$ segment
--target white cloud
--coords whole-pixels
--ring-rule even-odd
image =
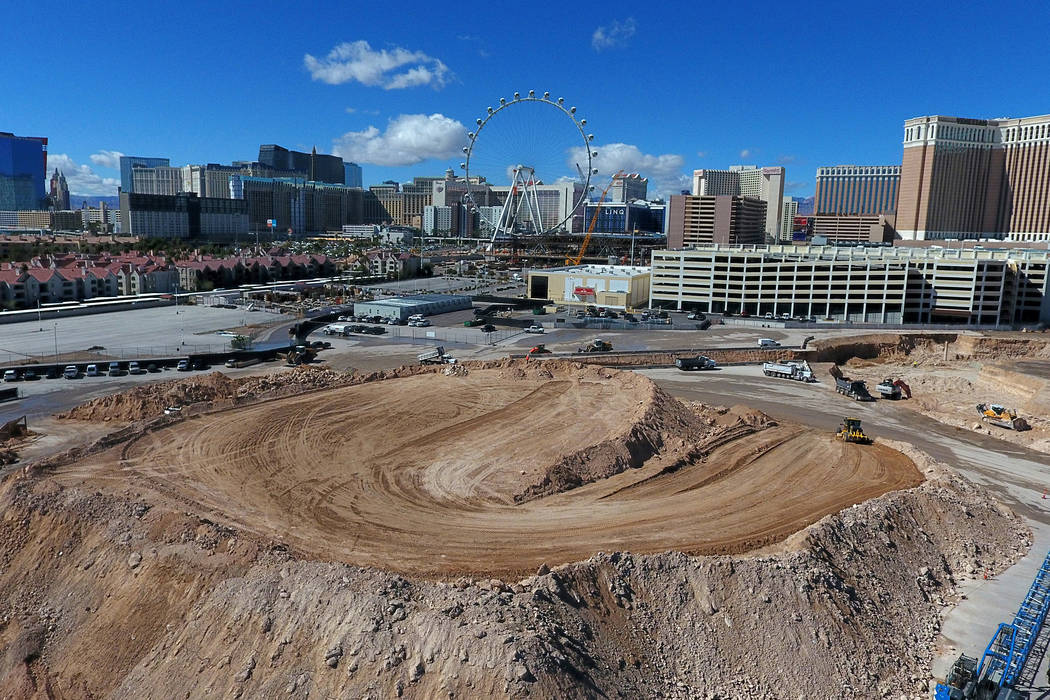
[[[366,40],[338,44],[322,59],[309,54],[304,55],[304,64],[313,79],[334,85],[355,81],[367,86],[380,86],[387,90],[428,85],[440,89],[447,83],[449,76],[448,68],[443,62],[420,51],[412,51],[399,47],[389,49],[373,50]]]
[[[403,114],[391,120],[383,133],[373,125],[361,131],[350,131],[333,142],[333,153],[346,160],[383,166],[403,166],[414,165],[428,159],[450,159],[461,153],[461,149],[467,142],[467,129],[462,123],[441,114]]]
[[[798,159],[795,155],[782,155],[777,158],[777,162],[782,165],[785,165],[793,163]]]
[[[705,151],[697,151],[697,156],[701,158],[703,158],[707,156],[707,152]]]
[[[600,191],[612,175],[621,170],[631,173],[637,173],[649,179],[649,197],[679,194],[682,190],[691,188],[691,177],[683,172],[684,158],[677,154],[652,155],[644,153],[635,145],[620,143],[611,143],[603,146],[594,146],[599,155],[594,162],[599,172],[596,180],[592,179],[592,183]],[[569,167],[575,169],[575,164],[586,158],[581,146],[570,151]]]
[[[112,169],[119,169],[119,160],[124,154],[118,151],[110,150],[101,150],[96,153],[89,156],[90,160],[96,165]]]
[[[96,196],[111,196],[117,194],[116,190],[120,183],[119,179],[103,177],[94,172],[89,165],[77,165],[67,154],[48,152],[48,170],[52,172],[57,168],[66,176],[67,184],[71,194]]]
[[[596,51],[601,51],[605,49],[625,45],[628,40],[636,34],[636,23],[632,16],[621,22],[616,20],[607,26],[598,26],[592,35],[592,48]]]
[[[742,159],[746,159],[751,157],[752,153],[751,149],[744,148],[739,153],[739,157]]]

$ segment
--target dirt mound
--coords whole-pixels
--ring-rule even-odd
[[[349,381],[349,375],[318,367],[304,366],[285,371],[274,372],[266,375],[233,379],[220,372],[138,386],[128,390],[94,399],[56,416],[61,419],[96,421],[133,422],[158,416],[169,406],[183,407],[204,404],[210,405],[250,400],[265,396],[276,396],[339,385]]]
[[[0,621],[0,695],[134,698],[199,697],[623,697],[872,698],[924,692],[940,609],[961,580],[999,571],[1017,559],[1030,534],[979,488],[926,464],[927,483],[829,515],[793,538],[787,551],[761,556],[695,558],[677,552],[642,555],[621,552],[635,543],[604,529],[605,554],[518,580],[492,578],[424,581],[338,563],[300,560],[281,543],[217,524],[124,480],[110,495],[93,483],[63,488],[50,478],[7,479],[0,489]],[[636,531],[684,528],[680,518],[639,521]],[[758,466],[755,484],[774,479],[768,468],[786,454]],[[821,477],[806,479],[808,499],[826,487]],[[661,493],[672,494],[680,471],[665,476]],[[564,523],[549,539],[573,536],[574,527]],[[689,508],[704,511],[705,499],[693,492]]]

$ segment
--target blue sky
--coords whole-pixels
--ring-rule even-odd
[[[622,167],[650,176],[651,190],[674,191],[696,167],[723,168],[736,163],[787,166],[790,194],[811,195],[817,165],[899,163],[902,122],[909,117],[935,113],[969,117],[1028,116],[1050,112],[1050,55],[1044,48],[1050,29],[1050,5],[1044,2],[983,4],[865,3],[683,3],[683,8],[627,2],[535,4],[522,12],[505,3],[214,3],[119,3],[100,0],[47,11],[24,3],[8,9],[0,30],[0,130],[50,138],[50,162],[66,169],[74,194],[115,194],[114,153],[168,157],[176,164],[255,159],[260,142],[330,152],[361,161],[366,184],[438,173],[461,160],[462,130],[502,96],[533,89],[567,97],[588,120],[606,170]]]

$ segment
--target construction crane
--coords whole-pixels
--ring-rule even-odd
[[[600,205],[604,200],[606,195],[617,179],[626,175],[625,171],[621,170],[615,174],[602,192],[589,225],[577,256],[566,258],[566,265],[574,266],[580,264],[584,256],[597,223],[601,209]]]
[[[1043,653],[1037,644],[1050,604],[1050,554],[1047,554],[1012,623],[1001,623],[987,646],[979,663],[976,658],[962,654],[948,672],[945,682],[937,684],[935,700],[1022,700],[1029,697],[1028,693],[1016,689],[1017,686],[1032,686]]]

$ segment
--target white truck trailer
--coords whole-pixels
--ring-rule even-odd
[[[814,382],[816,380],[810,367],[806,361],[799,362],[793,361],[785,362],[766,362],[762,364],[763,373],[767,376],[772,376],[806,382]]]

